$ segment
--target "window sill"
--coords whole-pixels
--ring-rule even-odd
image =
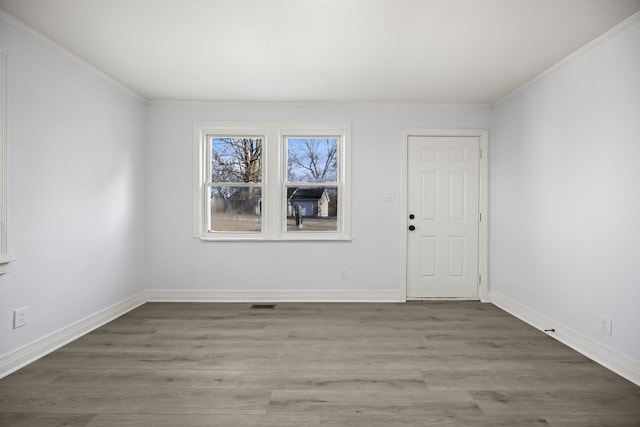
[[[337,236],[333,235],[321,236],[310,236],[306,236],[282,237],[275,238],[259,237],[232,237],[228,236],[212,237],[207,236],[199,237],[200,240],[207,242],[285,242],[291,242],[302,241],[306,242],[323,241],[352,241],[351,236]]]
[[[13,261],[15,261],[15,259],[10,257],[0,257],[0,275],[4,274],[9,272],[9,263]]]

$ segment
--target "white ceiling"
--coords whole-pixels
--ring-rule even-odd
[[[576,50],[640,10],[640,0],[0,0],[1,8],[148,100],[420,103],[435,104],[492,104]]]

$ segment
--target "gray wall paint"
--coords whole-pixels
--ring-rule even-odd
[[[0,20],[0,39],[8,54],[8,226],[9,255],[17,259],[10,266],[10,272],[0,277],[0,355],[11,351],[112,305],[144,288],[143,254],[144,170],[145,105],[105,81],[68,56],[56,51]],[[13,309],[29,305],[29,325],[12,330]]]
[[[490,171],[490,274],[492,290],[500,293],[638,361],[640,357],[640,200],[640,23],[619,34],[494,108],[492,124]],[[613,336],[607,336],[599,332],[599,314],[613,317]]]
[[[488,128],[491,109],[483,108],[365,106],[228,105],[180,105],[162,104],[149,107],[149,135],[150,147],[148,207],[153,214],[149,218],[150,289],[161,289],[343,291],[399,291],[401,267],[401,129],[407,127],[446,128]],[[352,242],[204,242],[191,237],[193,122],[199,120],[247,120],[352,122]],[[382,191],[392,191],[396,199],[391,202],[382,200]],[[349,281],[339,280],[340,268],[349,268]]]

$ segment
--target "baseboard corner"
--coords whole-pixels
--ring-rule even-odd
[[[640,362],[634,360],[562,323],[556,321],[514,300],[492,290],[489,295],[491,303],[532,326],[542,331],[552,329],[556,331],[547,335],[559,341],[606,368],[628,380],[640,386]]]
[[[147,299],[147,291],[142,291],[85,318],[73,323],[4,355],[0,356],[0,379],[41,358],[88,333],[145,303]]]

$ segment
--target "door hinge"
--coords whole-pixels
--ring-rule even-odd
[[[482,214],[483,213],[479,212],[479,222],[483,221],[482,220]]]
[[[478,284],[481,285],[482,281],[482,277],[480,274],[478,277]]]
[[[479,158],[482,159],[483,157],[483,151],[481,148],[479,151]]]

